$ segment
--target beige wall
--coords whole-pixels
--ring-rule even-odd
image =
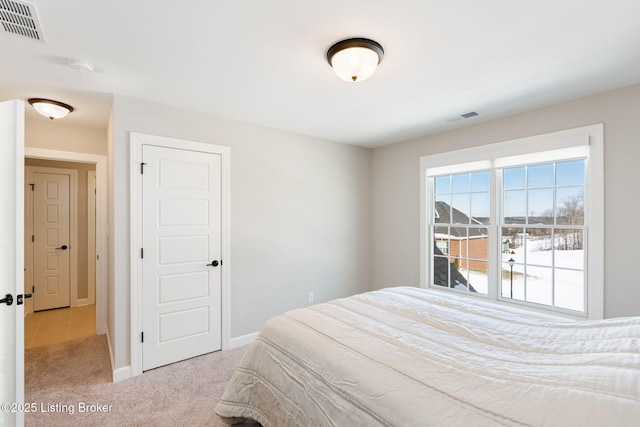
[[[37,117],[27,117],[25,125],[25,146],[29,147],[65,151],[101,155],[107,155],[107,134],[105,129],[75,126],[65,123],[64,119],[56,120],[52,121],[44,117],[38,115]]]
[[[78,286],[77,299],[83,299],[88,298],[88,269],[87,248],[88,244],[87,225],[87,189],[88,171],[95,171],[95,164],[90,164],[34,159],[25,159],[25,166],[34,166],[76,170],[78,173],[78,182],[76,199],[78,208],[77,215],[77,232],[78,246],[77,250],[78,262],[77,270]]]
[[[109,330],[116,368],[129,366],[130,346],[129,302],[130,298],[129,195],[129,135],[131,131],[229,146],[231,162],[231,262],[230,271],[231,293],[231,339],[258,331],[269,318],[291,309],[306,306],[308,292],[314,292],[316,303],[365,291],[370,288],[370,150],[327,141],[115,95],[112,120],[112,136],[109,142],[109,184],[113,191],[109,196],[109,258],[113,264],[108,283],[108,293],[113,305],[109,307]]]
[[[637,284],[637,254],[635,244],[640,238],[640,227],[630,226],[634,213],[640,210],[640,198],[636,197],[635,190],[640,183],[638,176],[638,160],[640,156],[640,85],[628,87],[580,99],[405,142],[374,149],[372,153],[372,289],[402,285],[418,285],[420,266],[419,227],[419,157],[426,155],[599,123],[604,123],[605,191],[605,318],[640,314],[640,288]]]

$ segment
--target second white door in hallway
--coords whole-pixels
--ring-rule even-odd
[[[70,306],[70,249],[70,194],[70,175],[64,174],[34,172],[33,177],[33,213],[34,235],[33,239],[34,281],[34,311]]]

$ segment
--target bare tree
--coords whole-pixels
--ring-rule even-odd
[[[584,222],[584,192],[582,191],[576,195],[569,196],[562,200],[563,204],[557,208],[557,223],[565,225],[582,225]]]
[[[568,196],[563,201],[563,205],[557,209],[558,214],[557,219],[557,224],[570,225],[580,225],[584,224],[584,192],[582,191],[574,196]],[[556,230],[555,247],[560,250],[578,250],[583,249],[583,234],[582,230]]]

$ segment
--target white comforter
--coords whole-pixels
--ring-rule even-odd
[[[413,288],[389,288],[292,311],[269,321],[240,363],[215,410],[228,424],[250,418],[266,426],[490,426],[494,425],[571,426],[640,426],[640,318],[620,318],[601,321],[571,322],[532,314],[442,292]]]

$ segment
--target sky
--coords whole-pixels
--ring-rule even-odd
[[[574,160],[570,161],[506,168],[497,172],[502,173],[504,194],[504,217],[536,216],[541,216],[552,211],[554,204],[554,193],[557,200],[556,207],[562,206],[567,197],[578,197],[584,194],[585,160]],[[487,170],[467,173],[434,177],[436,200],[445,202],[471,217],[480,218],[489,217],[491,172]]]

